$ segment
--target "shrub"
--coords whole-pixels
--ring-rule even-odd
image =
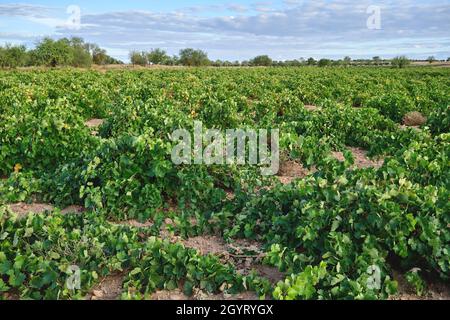
[[[410,64],[410,60],[407,57],[403,56],[398,56],[400,57],[396,57],[391,61],[391,65],[397,68],[403,68],[409,65]]]

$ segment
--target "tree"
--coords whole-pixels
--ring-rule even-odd
[[[81,47],[75,47],[71,50],[73,50],[73,56],[72,60],[70,64],[71,65],[75,67],[90,67],[92,64],[93,60],[91,55],[85,50]]]
[[[26,64],[28,56],[26,51],[26,47],[22,45],[13,46],[7,43],[5,47],[0,47],[0,67],[5,68],[5,67],[14,68],[22,66]]]
[[[32,53],[33,58],[33,65],[43,65],[51,67],[55,67],[61,65],[69,65],[73,58],[73,52],[70,46],[69,40],[65,38],[55,41],[50,38],[44,38],[42,41],[38,42],[35,49]]]
[[[106,64],[115,65],[117,65],[115,64],[120,65],[125,64],[122,61],[112,57],[108,55],[107,56],[105,63]]]
[[[109,58],[111,58],[107,55],[106,50],[97,47],[92,50],[92,58],[94,63],[98,65],[102,65],[109,64]]]
[[[302,65],[302,62],[296,59],[292,60],[289,60],[284,63],[288,66],[295,66],[297,67]]]
[[[177,55],[173,55],[171,58],[170,55],[167,59],[167,60],[165,64],[171,66],[178,65],[179,63],[179,57]]]
[[[179,61],[182,65],[187,66],[205,66],[210,64],[210,62],[208,58],[207,53],[201,50],[196,50],[191,48],[187,48],[187,49],[180,50],[179,55]]]
[[[224,61],[223,61],[219,59],[218,59],[214,61],[211,61],[211,65],[215,67],[220,67],[224,65]]]
[[[45,38],[36,44],[36,48],[30,53],[32,65],[43,65],[51,67],[70,65],[76,67],[90,67],[93,61],[90,51],[90,44],[85,43],[83,39],[78,37],[69,38],[62,38],[56,41],[50,38]]]
[[[116,59],[108,55],[106,50],[101,48],[96,44],[90,43],[86,43],[85,46],[86,50],[89,52],[92,57],[92,59],[93,63],[97,65],[118,64],[123,64],[123,62]]]
[[[272,61],[271,66],[278,67],[280,67],[285,66],[285,62],[283,61],[278,61],[274,60]],[[266,66],[270,66],[271,65],[269,65]]]
[[[157,48],[156,49],[152,49],[147,55],[147,61],[153,64],[160,65],[167,64],[167,63],[170,58],[164,50]]]
[[[42,65],[51,67],[71,65],[77,67],[90,67],[93,62],[97,64],[118,64],[122,62],[107,55],[105,50],[100,48],[98,45],[84,42],[82,38],[77,37],[67,38],[63,38],[56,40],[47,37],[36,43],[35,49],[27,51],[26,46],[15,46],[7,45],[4,47],[0,47],[0,67],[35,66]]]
[[[436,61],[436,58],[433,56],[429,56],[427,59],[427,60],[430,64]]]
[[[350,65],[352,60],[351,57],[347,56],[345,58],[344,56],[343,63],[343,64],[348,66],[349,65]]]
[[[393,58],[391,61],[391,65],[397,68],[403,68],[410,64],[410,60],[405,56],[400,56]]]
[[[148,64],[147,55],[146,53],[142,51],[142,52],[137,51],[134,51],[130,52],[130,60],[133,65],[138,65],[145,66]]]
[[[83,39],[81,38],[74,37],[69,40],[69,44],[72,50],[72,60],[69,64],[76,67],[90,67],[93,61],[93,59],[88,49],[89,46],[85,44]]]
[[[106,50],[100,48],[97,44],[87,43],[85,46],[87,51],[89,51],[92,58],[93,63],[97,65],[104,65],[109,63],[108,58],[111,58],[107,55]]]
[[[310,66],[316,65],[316,60],[314,58],[310,57],[307,61],[306,63],[309,67]]]
[[[332,61],[328,59],[320,59],[318,63],[319,68],[320,67],[324,67],[329,66],[332,64]]]
[[[7,67],[7,62],[6,49],[0,46],[0,67],[3,68]]]
[[[450,62],[450,57],[448,57],[447,60],[447,62]]]
[[[257,56],[250,61],[250,64],[253,66],[270,66],[274,63],[271,58],[267,55],[259,55],[261,56]]]

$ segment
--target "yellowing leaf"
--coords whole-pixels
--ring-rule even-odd
[[[23,168],[21,164],[20,163],[16,163],[18,164],[15,164],[14,168],[14,172],[17,173]]]

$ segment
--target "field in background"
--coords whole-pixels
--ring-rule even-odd
[[[177,65],[173,66],[161,65],[150,65],[146,66],[127,64],[118,64],[96,65],[95,64],[88,68],[78,68],[78,70],[90,70],[103,72],[113,70],[135,70],[158,69],[175,69],[190,68],[186,67]],[[450,62],[446,62],[438,61],[431,63],[427,61],[412,61],[411,64],[408,68],[422,67],[439,68],[445,68],[450,67]],[[22,71],[45,70],[50,70],[53,68],[44,67],[40,67],[35,66],[31,67],[20,67],[16,69]],[[210,68],[230,68],[234,69],[239,68],[250,69],[265,68],[263,67],[235,66],[227,67],[215,67],[211,66]],[[360,66],[359,68],[376,68],[378,67],[374,67]],[[386,66],[380,67],[379,68],[393,68],[387,64]],[[54,69],[69,69],[66,67],[58,67]],[[297,68],[311,68],[303,66]],[[292,68],[291,66],[286,68]]]
[[[414,61],[410,64],[413,66],[421,66],[438,67],[450,67],[450,62],[436,61],[431,63],[427,61]]]

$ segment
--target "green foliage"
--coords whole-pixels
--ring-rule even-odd
[[[0,181],[0,194],[2,195],[0,199],[0,204],[7,203],[14,203],[26,201],[34,195],[35,196],[42,191],[42,187],[40,181],[34,177],[31,172],[26,173],[16,172],[18,173],[13,173],[6,179]]]
[[[166,51],[162,50],[163,49],[155,48],[157,49],[153,49],[147,54],[147,58],[150,63],[158,65],[169,64],[170,57],[167,55]]]
[[[332,61],[328,59],[320,59],[318,63],[319,68],[320,67],[324,67],[329,66],[332,64]]]
[[[422,296],[426,293],[426,285],[424,281],[420,276],[418,270],[411,270],[405,274],[405,277],[407,281],[414,289],[417,295]]]
[[[25,46],[13,46],[8,44],[4,47],[0,47],[0,68],[14,68],[24,66],[28,63],[27,62],[28,58]]]
[[[46,172],[52,171],[61,163],[73,161],[81,156],[83,151],[95,148],[96,141],[85,127],[82,119],[73,108],[67,99],[62,98],[54,101],[48,100],[26,106],[21,110],[11,110],[11,113],[3,113],[0,118],[3,123],[0,129],[0,160],[2,164],[0,174],[5,175],[11,172],[16,164],[20,164],[22,168],[29,170],[40,170]]]
[[[410,60],[407,57],[403,56],[399,56],[394,58],[391,60],[391,65],[394,67],[399,68],[403,68],[409,65],[410,64]]]
[[[45,66],[50,67],[65,66],[82,67],[86,68],[90,67],[92,63],[99,64],[116,64],[121,62],[107,55],[105,50],[101,49],[95,44],[85,43],[83,39],[77,37],[67,38],[63,38],[56,40],[46,37],[38,42],[33,50],[27,51],[26,46],[12,46],[8,44],[4,47],[0,47],[0,68],[13,68],[27,66]]]
[[[250,64],[253,66],[271,66],[273,62],[272,60],[269,56],[265,55],[261,55],[254,58],[250,61]]]
[[[69,40],[64,38],[56,41],[50,38],[45,38],[37,44],[35,49],[31,53],[33,64],[40,65],[44,65],[50,67],[54,67],[63,65],[69,65],[74,57],[72,49]]]
[[[448,128],[450,127],[450,105],[446,106],[447,105],[442,105],[442,107],[438,107],[433,110],[428,117],[427,124],[426,124],[434,135],[438,135],[443,133],[448,132]]]
[[[146,297],[158,289],[175,289],[180,281],[184,282],[184,292],[191,296],[193,286],[214,294],[224,287],[231,293],[242,291],[247,283],[255,289],[260,287],[260,279],[253,277],[241,277],[231,266],[222,264],[215,256],[201,256],[194,250],[151,237],[143,241],[139,236],[137,229],[115,226],[94,214],[89,214],[85,217],[74,215],[64,216],[57,212],[34,215],[30,215],[25,219],[19,219],[3,207],[0,207],[0,234],[2,241],[0,245],[0,292],[12,290],[19,293],[21,298],[30,299],[82,299],[89,289],[104,277],[115,272],[122,272],[126,269],[130,270],[124,280],[122,299],[134,299]],[[70,290],[65,283],[71,274],[68,269],[72,266],[77,266],[80,270],[80,289]]]
[[[219,292],[221,287],[225,287],[228,293],[236,293],[242,291],[244,278],[236,273],[236,271],[229,265],[222,264],[217,257],[211,256],[199,256],[195,250],[191,250],[186,249],[181,245],[170,245],[167,241],[162,242],[152,236],[142,248],[142,254],[131,260],[130,262],[134,267],[125,280],[124,292],[123,297],[127,299],[141,299],[146,298],[157,289],[173,290],[178,288],[178,283],[182,280],[184,281],[183,290],[186,295],[192,295],[192,289],[196,287],[209,293]]]
[[[414,108],[414,104],[412,100],[406,95],[402,95],[394,93],[384,95],[375,97],[367,102],[367,106],[380,110],[380,113],[398,123],[403,119],[404,115],[413,110]]]
[[[83,185],[80,189],[80,196],[85,199],[86,208],[107,208],[108,212],[117,218],[138,218],[143,221],[154,215],[156,209],[161,208],[163,204],[162,194],[164,185],[163,181],[169,180],[168,173],[172,166],[171,162],[165,159],[169,145],[165,144],[160,140],[153,139],[152,135],[144,135],[137,137],[125,136],[105,144],[101,147],[82,173]]]
[[[83,40],[84,39],[78,38],[72,38],[71,40],[70,38],[70,43],[73,57],[71,63],[69,63],[73,66],[78,67],[90,67],[93,61],[93,58],[88,50],[87,51],[86,45]]]
[[[419,273],[406,273],[405,278],[423,295],[427,273],[433,273],[446,282],[450,276],[449,251],[449,169],[450,139],[448,131],[448,70],[416,68],[397,70],[386,68],[305,68],[301,72],[296,68],[189,69],[171,70],[113,71],[103,74],[93,71],[59,70],[21,72],[3,71],[0,78],[0,280],[0,291],[35,299],[80,299],[103,277],[118,271],[126,273],[122,299],[146,299],[156,290],[180,287],[189,295],[197,288],[210,292],[236,293],[247,289],[276,299],[385,299],[397,290],[390,263],[393,258],[406,270],[424,270]],[[169,135],[177,128],[192,129],[194,120],[202,120],[204,128],[280,128],[281,158],[296,161],[312,171],[309,176],[286,185],[278,184],[276,178],[262,178],[257,167],[247,166],[174,165],[169,158],[173,143]],[[185,237],[211,232],[231,242],[238,238],[259,241],[266,252],[264,262],[286,273],[286,280],[274,285],[253,273],[244,276],[214,256],[205,255],[158,238],[166,217],[173,221],[166,231]],[[18,219],[3,204],[44,201],[62,207],[73,204],[84,205],[88,210],[82,215],[61,215],[58,211]],[[383,156],[386,160],[380,168],[353,169],[354,160],[347,146],[363,148],[371,155]],[[408,111],[419,111],[429,119],[420,131],[399,128],[402,117]],[[81,290],[71,291],[66,288],[67,267],[74,264],[80,266],[82,282]],[[127,227],[113,224],[127,219],[150,220],[151,226],[143,228]],[[93,117],[105,120],[95,137],[84,123]],[[97,50],[74,38],[66,44],[70,47],[84,47],[91,53]],[[345,160],[340,162],[330,156],[331,151],[343,151]]]
[[[313,267],[309,266],[305,268],[305,270],[300,273],[296,275],[292,275],[290,279],[286,279],[284,283],[277,286],[274,292],[274,298],[281,300],[293,300],[301,298],[308,300],[313,298],[317,298],[317,294],[316,287],[319,283],[326,275],[326,263],[321,262],[319,266]]]
[[[307,65],[311,66],[316,65],[317,62],[316,61],[314,58],[310,57],[309,59],[308,57],[307,64]]]

